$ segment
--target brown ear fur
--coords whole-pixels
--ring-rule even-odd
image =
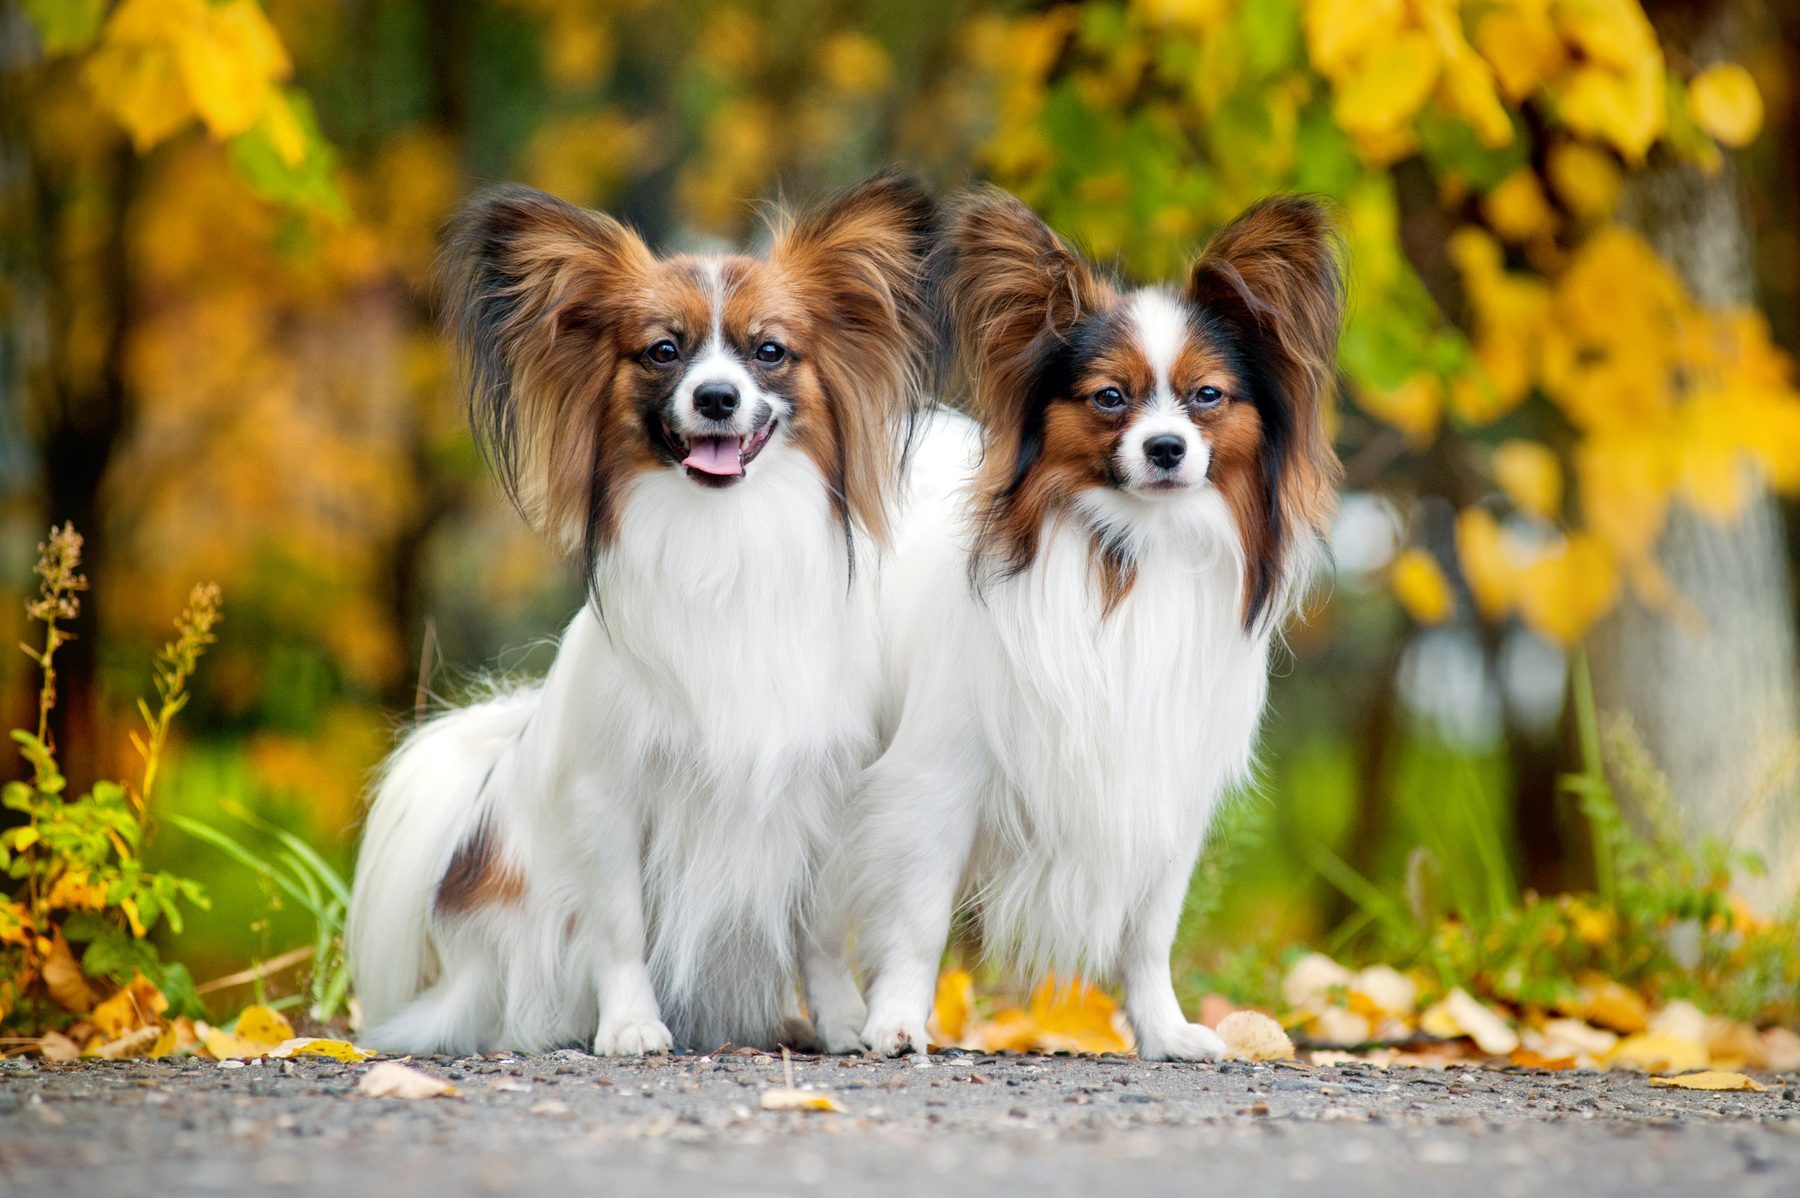
[[[1044,515],[1055,496],[1021,492],[1020,483],[1040,448],[1046,397],[1032,394],[1041,370],[1083,315],[1111,297],[1111,287],[1022,201],[998,188],[982,188],[960,198],[948,219],[940,266],[945,320],[965,379],[969,411],[986,429],[986,450],[977,486],[983,500],[973,569],[978,579],[989,564],[1016,571],[1030,562]]]
[[[1325,410],[1336,383],[1336,347],[1345,307],[1341,239],[1323,204],[1301,196],[1276,196],[1249,209],[1212,240],[1191,269],[1186,291],[1188,301],[1230,322],[1268,371],[1278,393],[1262,415],[1265,451],[1255,510],[1239,512],[1246,535],[1248,622],[1253,622],[1290,579],[1293,553],[1303,537],[1324,534],[1332,514],[1341,469],[1325,428]]]
[[[804,304],[817,330],[813,364],[826,394],[832,442],[822,453],[841,518],[858,524],[879,543],[885,542],[907,428],[923,401],[932,342],[923,267],[935,234],[935,206],[921,186],[895,173],[874,176],[833,201],[778,226],[770,259]]]
[[[585,548],[590,557],[604,521],[606,399],[617,367],[617,349],[608,333],[623,293],[650,273],[655,259],[635,232],[610,217],[575,207],[535,189],[507,185],[481,193],[465,206],[452,227],[439,267],[445,321],[461,352],[470,421],[480,444],[510,496],[530,521],[567,552]]]

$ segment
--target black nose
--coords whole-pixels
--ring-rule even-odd
[[[1172,470],[1180,464],[1186,453],[1186,440],[1180,436],[1169,434],[1164,434],[1149,438],[1144,445],[1144,453],[1151,463],[1164,470]]]
[[[695,406],[700,415],[710,420],[721,421],[729,418],[739,406],[739,392],[731,383],[711,382],[698,386],[694,392]]]

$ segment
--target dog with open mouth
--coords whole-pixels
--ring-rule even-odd
[[[765,256],[657,256],[624,224],[523,187],[499,188],[470,203],[444,255],[448,321],[465,358],[471,420],[502,481],[528,519],[581,565],[592,599],[567,627],[547,678],[437,717],[412,733],[388,761],[372,799],[347,923],[348,952],[370,1046],[402,1053],[537,1050],[582,1041],[601,1054],[643,1054],[683,1046],[817,1044],[796,987],[813,956],[808,933],[817,871],[850,782],[876,751],[877,658],[871,560],[885,541],[909,416],[919,406],[930,341],[922,265],[933,235],[933,205],[917,186],[882,175],[795,219],[780,219]],[[849,985],[826,971],[819,986]]]
[[[1344,299],[1337,237],[1324,209],[1301,197],[1275,197],[1251,209],[1214,239],[1176,286],[1126,286],[1093,267],[1018,199],[991,188],[965,197],[946,218],[938,274],[972,418],[938,411],[922,435],[910,471],[911,494],[883,575],[882,620],[892,740],[860,781],[840,870],[868,986],[868,1001],[816,1006],[814,1020],[837,1033],[854,1022],[873,1053],[924,1052],[937,967],[956,911],[966,912],[987,953],[1029,983],[1046,974],[1121,983],[1139,1054],[1146,1059],[1208,1059],[1222,1052],[1217,1035],[1183,1015],[1170,979],[1170,954],[1184,897],[1212,815],[1225,793],[1247,780],[1266,693],[1270,642],[1297,599],[1333,503],[1338,465],[1324,428]]]

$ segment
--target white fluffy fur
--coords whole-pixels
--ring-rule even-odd
[[[876,672],[872,582],[862,570],[850,584],[844,534],[813,461],[777,434],[741,484],[723,492],[697,486],[672,468],[639,475],[624,499],[616,542],[601,555],[597,583],[604,613],[586,607],[569,625],[545,681],[440,717],[415,732],[391,760],[373,802],[354,888],[347,943],[370,1046],[392,1051],[536,1050],[590,1039],[596,1052],[629,1054],[725,1042],[769,1044],[794,1030],[802,926],[843,789],[873,755]],[[525,881],[523,899],[447,918],[434,909],[434,893],[456,849],[488,813],[507,860]],[[854,992],[824,995],[838,1009],[855,1002]]]
[[[1149,1059],[1205,1059],[1222,1051],[1214,1033],[1185,1019],[1173,992],[1168,960],[1183,899],[1212,814],[1226,790],[1248,779],[1266,686],[1269,633],[1244,631],[1242,544],[1222,495],[1204,481],[1175,496],[1096,487],[1069,513],[1050,518],[1033,565],[974,594],[968,584],[970,484],[980,450],[975,425],[943,412],[926,429],[881,603],[892,743],[861,780],[844,877],[855,880],[854,918],[870,988],[862,1038],[875,1053],[923,1051],[936,970],[954,911],[964,906],[977,917],[987,950],[1028,979],[1051,971],[1122,983],[1140,1054]],[[1094,528],[1121,542],[1138,569],[1135,584],[1119,608],[1103,619],[1091,548]],[[821,1027],[837,1027],[862,1011],[814,1009]]]

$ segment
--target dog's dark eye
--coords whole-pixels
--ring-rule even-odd
[[[662,339],[652,344],[645,353],[646,359],[655,364],[664,365],[672,363],[678,359],[680,355],[679,349],[674,341],[667,339]]]
[[[757,348],[755,352],[756,361],[766,364],[774,364],[783,360],[787,352],[783,346],[773,341],[764,341]]]
[[[1108,386],[1097,391],[1092,395],[1092,401],[1097,408],[1110,411],[1115,410],[1125,405],[1126,399],[1120,388]]]
[[[1224,393],[1220,388],[1210,385],[1204,385],[1190,393],[1189,401],[1194,407],[1207,408],[1214,407],[1222,403],[1225,397]]]

